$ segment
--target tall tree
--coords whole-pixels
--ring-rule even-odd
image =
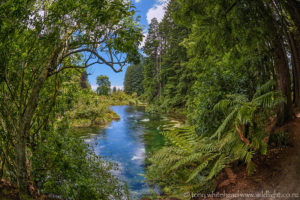
[[[300,109],[300,44],[300,2],[296,0],[291,0],[289,1],[272,1],[273,5],[276,15],[280,17],[282,26],[284,28],[289,46],[292,64],[293,79],[293,83],[294,103],[296,108]]]
[[[137,95],[141,95],[143,92],[143,85],[142,83],[144,79],[143,72],[144,70],[142,62],[141,64],[134,64],[128,67],[125,75],[124,86],[124,92],[128,94],[137,93]]]
[[[148,33],[143,49],[144,53],[148,56],[145,58],[144,71],[144,80],[143,82],[145,90],[145,95],[147,99],[147,100],[151,101],[159,96],[160,88],[159,79],[159,75],[160,53],[160,43],[159,28],[159,24],[156,18],[153,18],[150,23]]]
[[[192,28],[192,32],[189,37],[184,43],[191,55],[199,57],[190,63],[195,63],[200,61],[201,65],[207,65],[209,60],[213,61],[213,65],[219,65],[224,63],[230,55],[232,59],[225,66],[231,62],[230,67],[234,65],[239,67],[235,73],[239,73],[243,68],[248,73],[241,75],[245,78],[239,79],[245,83],[238,84],[228,91],[240,90],[241,91],[246,89],[249,95],[253,94],[256,87],[262,84],[261,80],[272,78],[278,80],[278,90],[283,94],[287,101],[279,105],[278,116],[278,124],[282,124],[292,118],[291,87],[291,82],[289,74],[289,66],[287,60],[286,41],[286,37],[283,32],[284,28],[280,18],[273,7],[272,2],[268,1],[217,1],[209,3],[201,0],[191,2],[181,1],[181,8],[177,15],[178,22],[186,25]],[[229,87],[219,90],[224,93]],[[220,77],[225,77],[223,72]],[[221,88],[227,85],[219,85]],[[219,98],[223,95],[218,94]],[[201,102],[205,102],[204,98]]]
[[[176,0],[172,0],[168,2],[166,8],[166,12],[162,21],[159,25],[159,33],[161,38],[160,42],[161,50],[161,55],[160,74],[159,72],[160,80],[160,84],[161,90],[159,102],[159,105],[163,108],[168,110],[176,107],[178,108],[183,107],[186,105],[194,80],[192,75],[194,71],[186,65],[187,59],[187,55],[185,47],[179,44],[188,36],[189,29],[186,27],[178,24],[173,20],[173,16],[174,12],[178,9],[178,4]]]

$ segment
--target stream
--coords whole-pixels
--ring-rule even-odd
[[[111,122],[109,126],[99,129],[90,128],[88,129],[80,129],[80,135],[84,135],[85,142],[93,146],[97,155],[101,156],[105,159],[118,164],[119,171],[115,172],[117,176],[128,184],[132,200],[133,199],[137,199],[152,192],[159,192],[159,188],[155,187],[151,187],[145,182],[146,164],[146,156],[156,151],[164,145],[164,138],[160,133],[164,127],[173,126],[174,122],[164,116],[145,113],[145,107],[133,106],[112,106],[111,109],[119,115],[121,119],[118,121]]]

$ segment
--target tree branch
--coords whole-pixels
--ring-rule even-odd
[[[102,62],[96,61],[98,62],[94,62],[94,64],[98,63],[101,64],[105,64],[109,66],[114,72],[121,72],[127,61],[127,60],[115,62],[114,63],[113,59],[110,61],[105,60],[103,57],[98,54],[96,50],[87,48],[82,48],[84,49],[73,50],[75,51],[70,52],[63,56],[63,60],[64,59],[74,54],[82,52],[89,52],[94,55],[97,59],[101,61]],[[118,70],[114,68],[114,65],[118,65],[121,67]],[[113,56],[111,50],[110,53],[110,57],[112,58]],[[89,66],[91,66],[90,64]],[[86,68],[85,66],[84,68]]]

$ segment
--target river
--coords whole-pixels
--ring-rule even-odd
[[[164,139],[160,132],[166,127],[174,125],[174,123],[165,116],[149,114],[144,111],[145,107],[133,106],[112,106],[111,109],[119,115],[121,119],[118,121],[114,121],[107,127],[99,129],[81,129],[82,135],[89,135],[85,137],[85,141],[94,147],[94,149],[97,155],[104,157],[104,159],[112,161],[118,164],[119,171],[118,169],[117,175],[121,180],[126,181],[129,187],[132,199],[136,199],[144,195],[157,190],[157,188],[149,187],[145,181],[146,165],[145,161],[146,156],[154,152],[164,145]]]

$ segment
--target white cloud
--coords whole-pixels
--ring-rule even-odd
[[[148,33],[146,32],[147,33],[143,33],[143,39],[140,45],[139,46],[140,50],[145,44],[145,41],[147,37]]]
[[[95,91],[96,91],[96,90],[98,86],[96,85],[91,85],[92,90]]]
[[[151,23],[151,19],[156,18],[157,18],[158,22],[160,22],[163,18],[165,11],[164,6],[165,8],[168,2],[168,0],[156,0],[156,2],[153,7],[149,9],[146,15],[147,17],[147,21],[149,25]]]
[[[116,86],[117,90],[124,90],[124,86],[122,85],[112,85],[111,88],[112,90],[114,86],[115,88]],[[99,85],[94,84],[96,85],[91,85],[91,89],[94,91],[96,91],[96,90],[98,86]]]
[[[117,90],[123,90],[124,88],[124,86],[122,85],[114,85],[112,86],[111,87],[112,90],[114,86],[115,87],[116,87]]]
[[[135,155],[130,159],[133,161],[135,161],[140,163],[141,164],[144,162],[145,158],[145,148],[143,147],[138,147],[140,148],[136,149]]]
[[[136,3],[138,3],[142,0],[135,0]]]

